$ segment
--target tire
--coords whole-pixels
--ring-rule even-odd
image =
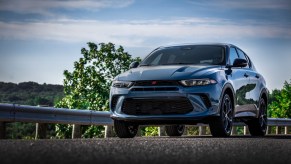
[[[116,133],[119,138],[131,138],[135,137],[135,136],[137,133],[138,129],[138,125],[136,124],[123,121],[118,120],[114,120],[114,129]]]
[[[267,106],[265,101],[262,97],[259,102],[259,117],[248,121],[247,123],[249,130],[250,134],[253,136],[264,136],[266,134],[267,124]]]
[[[221,102],[220,107],[220,116],[218,117],[213,118],[209,123],[210,129],[212,136],[217,137],[226,137],[230,136],[232,128],[233,118],[233,104],[232,100],[228,94],[226,93],[225,93]]]
[[[168,125],[170,126],[165,126],[165,130],[167,135],[170,136],[180,136],[184,133],[185,127],[185,125]]]

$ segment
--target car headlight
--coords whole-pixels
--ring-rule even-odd
[[[132,86],[133,84],[133,82],[127,81],[113,81],[112,86],[118,88],[128,88]]]
[[[184,86],[190,87],[191,86],[202,86],[212,84],[216,84],[217,82],[215,80],[211,79],[191,79],[187,80],[181,80],[180,83]]]

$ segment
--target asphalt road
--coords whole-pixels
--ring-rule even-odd
[[[231,163],[235,164],[240,163],[255,163],[259,164],[268,163],[278,163],[291,164],[291,135],[287,136],[268,136],[263,138],[245,137],[216,138],[208,137],[183,137],[179,138],[161,137],[139,137],[132,139],[121,139],[117,138],[101,139],[92,139],[40,140],[0,140],[0,164],[13,163],[33,164],[34,163],[40,164],[45,163],[55,164],[59,163],[63,164],[68,163],[93,163],[97,164],[102,163],[127,163],[125,164],[135,163],[139,164],[146,163],[152,164],[157,163],[214,163]]]

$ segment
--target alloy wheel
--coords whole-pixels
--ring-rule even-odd
[[[259,108],[260,112],[259,119],[260,126],[263,131],[266,131],[267,125],[267,119],[266,106],[265,101],[262,99],[260,102],[260,110]]]
[[[232,129],[233,115],[232,110],[233,112],[232,108],[232,104],[230,99],[228,96],[224,98],[222,113],[222,117],[224,126],[224,130],[228,133],[230,133]]]

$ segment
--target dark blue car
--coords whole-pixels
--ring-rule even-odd
[[[181,136],[185,128],[185,124],[191,124],[204,123],[209,124],[212,135],[218,137],[228,137],[231,133],[233,122],[237,121],[246,123],[249,128],[250,134],[254,136],[261,136],[265,135],[267,124],[267,117],[268,91],[266,87],[266,83],[262,75],[256,71],[255,66],[247,55],[239,48],[231,44],[191,44],[189,45],[179,45],[163,47],[159,47],[152,52],[140,63],[135,62],[131,64],[130,70],[117,76],[113,81],[110,93],[110,100],[111,116],[114,120],[114,126],[117,136],[121,138],[130,138],[136,135],[139,125],[165,125],[166,133],[170,136]]]

